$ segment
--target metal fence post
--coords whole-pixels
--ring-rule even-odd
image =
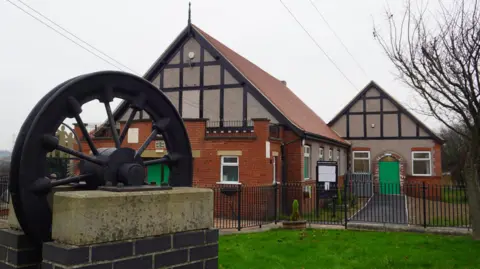
[[[238,207],[237,214],[237,223],[238,227],[237,228],[239,232],[241,229],[241,204],[242,198],[241,200],[242,191],[240,183],[237,187],[238,189],[238,199],[237,203]]]
[[[428,227],[427,226],[426,215],[426,186],[425,182],[422,182],[423,204],[423,220],[424,228]]]
[[[273,186],[274,194],[274,223],[277,224],[278,220],[278,201],[277,203],[278,195],[278,186],[276,181],[275,181]]]
[[[347,229],[348,215],[348,211],[347,213],[348,208],[348,204],[347,206],[348,200],[347,194],[348,178],[348,174],[346,174],[344,180],[344,185],[343,183],[344,191],[344,222],[345,229]]]
[[[320,194],[319,196],[320,190],[320,183],[317,178],[315,186],[315,219],[318,220],[319,218],[319,208]]]

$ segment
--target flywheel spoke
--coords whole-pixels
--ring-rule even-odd
[[[129,128],[131,124],[132,123],[135,116],[138,111],[136,108],[133,108],[131,113],[124,126],[120,135],[119,141],[120,139],[120,144],[122,144],[124,139],[125,138]]]
[[[144,142],[138,150],[137,150],[135,154],[135,158],[139,157],[144,152],[147,147],[151,142],[157,135],[158,134],[158,130],[157,129],[153,129],[151,133]]]
[[[52,180],[46,177],[36,180],[31,187],[31,191],[38,193],[49,191],[54,187],[62,185],[67,185],[67,184],[80,182],[80,181],[92,176],[91,174],[85,174],[83,175],[75,176],[57,180]]]
[[[67,116],[70,118],[74,117],[83,135],[83,136],[86,140],[94,156],[99,154],[97,149],[94,144],[83,121],[80,116],[80,114],[82,111],[80,103],[73,97],[69,97],[68,100],[68,111],[69,115]]]
[[[153,129],[151,133],[142,145],[137,151],[135,155],[135,158],[141,156],[141,155],[154,138],[156,137],[159,132],[163,133],[166,129],[169,123],[169,118],[165,118],[158,121],[153,124]]]
[[[105,109],[107,113],[109,123],[113,138],[116,148],[120,148],[121,144],[119,137],[119,136],[115,127],[115,121],[112,112],[111,107],[109,102],[105,102],[104,105],[105,105]]]
[[[59,141],[57,137],[50,135],[44,135],[43,140],[43,147],[49,151],[58,150],[65,153],[72,155],[83,160],[91,162],[102,166],[105,165],[105,162],[96,158],[83,153],[66,147],[59,144]]]
[[[140,93],[131,104],[132,111],[129,116],[122,130],[119,140],[121,145],[127,134],[129,128],[132,123],[137,112],[143,110],[145,107],[146,102],[146,98],[145,94],[141,93]]]
[[[171,165],[177,162],[181,157],[181,155],[180,154],[172,153],[158,159],[146,161],[145,160],[144,165],[147,166],[157,164],[164,164]]]
[[[121,144],[120,139],[119,141],[119,136],[115,127],[116,127],[115,120],[113,116],[110,104],[114,99],[113,89],[111,87],[107,87],[104,91],[103,97],[99,100],[104,103],[104,104],[108,119],[108,123],[109,123],[112,135],[116,148],[120,148]]]

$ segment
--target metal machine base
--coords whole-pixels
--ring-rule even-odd
[[[115,192],[128,192],[149,191],[170,190],[173,188],[171,186],[167,186],[149,185],[146,185],[142,186],[125,186],[121,187],[113,186],[102,186],[98,187],[98,190],[108,191]]]

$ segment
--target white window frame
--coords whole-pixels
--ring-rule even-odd
[[[353,173],[357,173],[355,170],[355,160],[367,160],[368,158],[368,171],[367,173],[370,173],[371,171],[371,158],[370,151],[353,151],[352,154],[352,169]],[[367,153],[368,155],[368,157],[366,159],[365,157],[355,158],[355,153]],[[366,172],[357,172],[359,173],[364,173]]]
[[[412,151],[412,156],[411,154],[412,160],[412,164],[411,162],[412,170],[412,175],[415,176],[432,176],[432,156],[430,151]],[[430,174],[415,174],[414,171],[414,163],[416,160],[419,161],[428,161]],[[428,158],[415,158],[415,153],[417,153],[428,154]]]
[[[333,150],[331,147],[329,150],[329,161],[333,161]]]
[[[303,157],[305,161],[305,157],[308,158],[308,170],[307,168],[308,173],[308,177],[307,177],[304,172],[304,180],[308,180],[311,179],[311,146],[309,145],[304,145],[303,148]],[[307,151],[306,149],[308,149],[308,153]],[[304,165],[305,167],[305,162]],[[305,172],[305,169],[304,170]]]
[[[242,184],[240,183],[239,172],[239,156],[221,156],[221,165],[220,178],[220,182],[218,183],[227,184]],[[224,181],[223,178],[223,167],[225,166],[235,166],[238,168],[237,170],[238,176],[237,174],[238,181]],[[226,158],[234,158],[238,161],[235,163],[225,163],[224,160]]]
[[[319,160],[322,160],[323,162],[324,158],[324,147],[319,147]]]

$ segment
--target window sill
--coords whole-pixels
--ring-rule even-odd
[[[238,182],[232,182],[223,181],[219,182],[216,182],[216,184],[225,185],[242,185],[242,183]]]
[[[412,176],[417,177],[431,177],[434,175],[430,174],[412,174]]]

